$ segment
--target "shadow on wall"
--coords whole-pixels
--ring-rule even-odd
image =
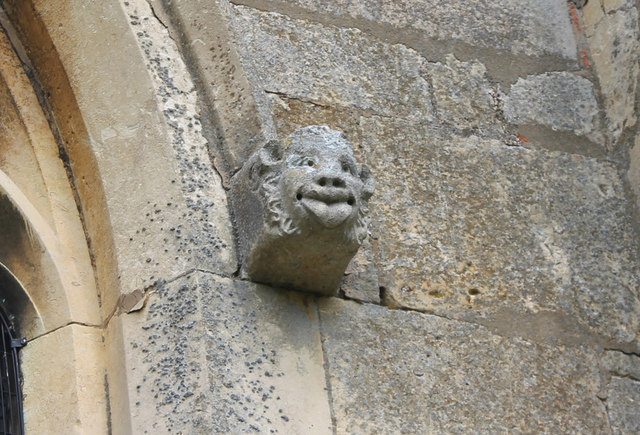
[[[35,331],[43,329],[42,322],[38,313],[31,299],[17,279],[1,262],[0,264],[0,306],[8,315],[9,320],[16,333],[17,336],[21,337],[27,335],[27,331]],[[0,221],[2,215],[0,211]]]

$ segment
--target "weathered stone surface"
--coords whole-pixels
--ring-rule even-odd
[[[610,382],[607,401],[606,402],[611,428],[613,434],[628,434],[640,432],[640,381],[613,377]]]
[[[320,301],[321,330],[326,357],[337,433],[456,433],[472,431],[483,433],[542,432],[562,433],[571,432],[603,433],[607,428],[606,414],[596,395],[599,385],[597,353],[581,347],[552,347],[494,335],[481,326],[415,313],[391,310],[374,305],[362,305],[336,299]]]
[[[24,420],[27,433],[86,433],[101,434],[108,433],[107,396],[105,389],[105,373],[102,335],[102,331],[96,328],[77,325],[69,325],[29,342],[21,351],[21,370],[24,375],[23,392]]]
[[[379,186],[371,204],[373,236],[377,247],[377,265],[380,285],[386,289],[387,303],[467,319],[490,321],[505,330],[522,331],[527,328],[524,317],[541,321],[530,333],[542,339],[589,332],[588,325],[601,335],[625,342],[636,340],[640,325],[639,277],[635,235],[626,209],[627,201],[616,168],[610,163],[577,155],[507,146],[499,141],[452,135],[431,125],[419,125],[375,117],[361,119],[362,148]]]
[[[601,0],[590,0],[582,9],[582,14],[584,29],[585,33],[589,36],[592,36],[595,27],[604,17],[604,10],[602,5]]]
[[[335,294],[347,265],[367,236],[367,203],[373,192],[375,184],[368,169],[359,165],[355,159],[352,147],[343,134],[326,126],[308,126],[293,133],[282,142],[270,141],[252,157],[232,180],[232,193],[234,200],[234,214],[240,246],[243,273],[254,281],[282,287],[329,295]]]
[[[161,268],[156,277],[167,279],[174,277],[164,272],[168,265],[154,259],[152,255],[174,248],[177,257],[167,263],[191,262],[202,269],[227,274],[233,273],[237,268],[234,244],[226,194],[210,158],[195,87],[178,48],[173,40],[168,37],[167,31],[144,0],[131,0],[124,5],[131,27],[143,52],[158,108],[162,114],[167,140],[171,147],[168,159],[174,163],[173,172],[157,173],[158,178],[166,178],[173,188],[179,185],[179,193],[174,201],[168,200],[165,204],[159,201],[146,205],[148,221],[162,235],[163,249],[155,248],[155,252],[148,252],[143,242],[142,247],[151,257],[143,257],[145,262],[156,263]],[[150,237],[142,231],[132,236],[134,241]],[[153,238],[160,239],[156,233]]]
[[[380,303],[380,295],[378,278],[373,250],[370,239],[366,239],[361,247],[347,267],[340,288],[340,292],[343,292],[346,298],[367,302]]]
[[[593,89],[593,84],[585,78],[566,72],[551,72],[544,74],[522,78],[512,85],[510,92],[504,103],[504,111],[506,119],[510,122],[516,124],[542,124],[550,127],[555,130],[572,131],[576,134],[583,135],[593,130],[593,118],[598,114],[598,108]]]
[[[447,55],[445,63],[429,63],[428,69],[434,96],[436,113],[440,121],[450,124],[451,128],[463,130],[480,129],[485,130],[489,127],[495,127],[498,121],[497,112],[497,103],[498,91],[489,82],[485,66],[478,61],[460,62],[452,55]]]
[[[242,281],[235,281],[200,272],[194,272],[169,284],[160,286],[142,311],[122,316],[125,345],[128,349],[126,356],[134,433],[152,432],[227,433],[265,432],[296,433],[331,433],[331,424],[318,325],[317,309],[313,301],[298,293],[287,293]]]
[[[602,0],[602,6],[606,12],[611,12],[623,8],[629,8],[635,6],[635,0]]]
[[[424,59],[414,51],[401,45],[391,45],[368,37],[359,30],[329,27],[294,19],[275,13],[265,13],[242,6],[235,6],[233,24],[236,30],[240,55],[249,77],[257,87],[272,93],[281,93],[298,98],[310,100],[320,105],[332,105],[353,106],[385,115],[417,119],[432,119],[431,91],[427,80],[424,76]]]
[[[472,1],[456,0],[444,2],[436,0],[405,0],[401,1],[385,0],[372,0],[353,2],[346,0],[297,0],[288,2],[281,8],[285,10],[292,4],[312,12],[338,17],[354,19],[362,27],[369,27],[368,23],[387,26],[389,32],[402,32],[413,31],[438,40],[451,41],[461,41],[470,45],[509,51],[515,54],[523,54],[535,56],[550,54],[573,59],[576,53],[575,41],[570,24],[566,2],[562,0],[541,0],[529,3],[525,3],[515,0],[486,0]],[[245,3],[260,5],[259,1],[241,1]]]
[[[593,20],[600,19],[595,23],[589,23],[587,30],[588,40],[601,91],[604,97],[604,108],[609,129],[613,140],[617,140],[624,129],[635,124],[637,118],[634,109],[638,76],[640,72],[639,65],[640,47],[637,42],[640,37],[638,22],[638,12],[635,7],[627,10],[622,10],[599,17],[588,17]]]
[[[625,353],[617,351],[606,351],[602,358],[603,367],[612,374],[619,377],[628,377],[640,382],[640,356]]]
[[[629,162],[628,177],[629,183],[633,192],[636,196],[636,204],[639,210],[640,208],[640,133],[636,137],[634,145],[629,152]]]
[[[279,135],[283,137],[304,126],[325,123],[330,123],[332,129],[346,132],[347,137],[359,142],[360,131],[356,128],[361,112],[348,108],[319,106],[272,94],[272,111]],[[345,271],[345,275],[339,290],[344,293],[347,298],[376,303],[380,302],[378,279],[374,256],[374,249],[371,243],[371,238],[367,238]],[[359,161],[363,159],[359,147],[355,146],[354,151]]]
[[[82,114],[82,128],[86,128],[86,137],[79,130],[69,145],[74,167],[95,158],[98,180],[91,180],[90,187],[78,183],[93,242],[99,247],[95,252],[99,277],[116,273],[115,282],[102,283],[103,312],[112,313],[121,295],[148,287],[158,279],[169,279],[194,266],[223,273],[232,273],[237,267],[225,193],[209,159],[206,142],[199,122],[195,89],[177,48],[162,26],[154,17],[146,1],[119,3],[48,2],[35,2],[38,15],[49,30],[57,54],[69,76],[70,92]],[[91,202],[91,196],[102,194],[103,187],[105,204]],[[73,147],[89,142],[82,156]]]
[[[216,166],[223,176],[230,177],[235,171],[239,170],[247,159],[267,140],[275,138],[269,115],[264,113],[264,104],[256,104],[264,101],[264,96],[256,93],[253,85],[249,83],[241,65],[233,40],[229,22],[229,3],[223,0],[196,0],[173,2],[158,0],[152,0],[155,15],[163,14],[163,6],[167,8],[172,20],[166,17],[165,22],[173,21],[178,30],[173,37],[181,39],[183,52],[190,58],[189,66],[198,74],[203,85],[198,90],[209,110],[215,113],[202,117],[203,127],[220,131],[219,137],[209,137],[211,148],[222,158],[216,159]]]

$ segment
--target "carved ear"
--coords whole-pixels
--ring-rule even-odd
[[[282,147],[279,141],[275,140],[270,140],[272,141],[267,142],[259,152],[259,158],[262,164],[270,166],[279,162],[282,158],[283,152]]]
[[[362,196],[364,200],[367,200],[373,195],[375,187],[375,182],[371,173],[369,169],[364,165],[362,165],[360,173],[360,178],[364,185],[362,192]]]
[[[250,163],[249,176],[252,189],[256,190],[264,180],[266,174],[270,172],[271,168],[279,163],[282,158],[282,147],[279,141],[273,140],[266,143],[252,158]]]

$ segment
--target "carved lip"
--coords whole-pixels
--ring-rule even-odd
[[[308,211],[324,226],[331,229],[339,226],[345,222],[353,213],[353,205],[355,201],[349,192],[344,190],[331,189],[323,192],[313,191],[309,192],[303,195],[300,192],[297,197],[305,209]]]

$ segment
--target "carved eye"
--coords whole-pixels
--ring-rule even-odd
[[[346,163],[342,163],[342,170],[345,172],[350,172],[351,170],[350,166]]]
[[[315,164],[314,160],[311,158],[303,156],[297,156],[292,159],[290,164],[294,166],[306,166],[313,167]]]

